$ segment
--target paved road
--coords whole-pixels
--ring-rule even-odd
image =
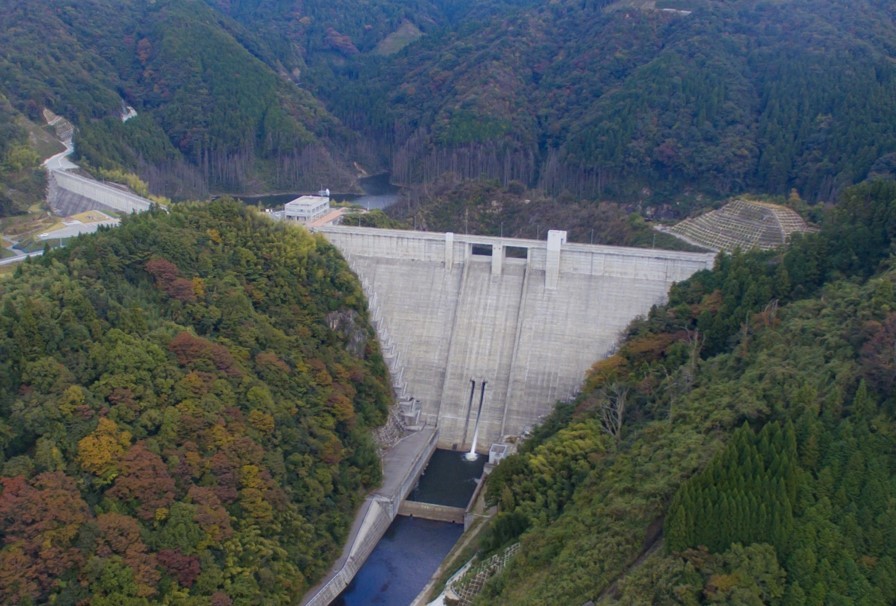
[[[349,559],[361,561],[358,568],[369,555],[376,543],[364,541],[370,530],[368,515],[375,501],[393,505],[396,513],[406,487],[409,474],[413,474],[417,463],[421,457],[428,449],[436,429],[428,426],[403,438],[385,453],[383,459],[383,485],[369,495],[357,513],[352,525],[341,556],[323,579],[306,593],[300,604],[313,603],[318,595],[349,563]]]
[[[0,266],[7,265],[15,263],[20,262],[29,257],[35,257],[43,255],[43,250],[35,251],[36,252],[18,254],[14,257],[5,258],[0,260]]]
[[[69,141],[64,141],[63,143],[66,148],[64,151],[52,156],[43,162],[44,167],[49,171],[62,171],[76,169],[79,167],[68,159],[68,156],[72,154],[74,150],[73,142]]]

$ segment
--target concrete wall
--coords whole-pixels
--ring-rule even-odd
[[[486,386],[475,449],[482,453],[505,435],[519,434],[548,414],[557,400],[569,398],[578,390],[590,365],[612,352],[621,331],[637,316],[646,314],[652,305],[664,302],[670,285],[712,265],[714,255],[565,243],[564,232],[556,232],[544,241],[346,227],[328,227],[317,229],[339,248],[363,283],[379,332],[388,334],[391,370],[406,385],[407,395],[421,399],[426,422],[439,425],[441,448],[471,449],[483,382]],[[526,259],[510,258],[504,253],[509,246],[526,253]],[[475,381],[476,392],[470,401],[471,381]],[[490,248],[492,255],[473,254]]]
[[[407,500],[401,503],[398,511],[398,515],[405,516],[423,518],[422,519],[463,524],[465,520],[465,514],[466,512],[464,508]]]
[[[127,213],[148,211],[152,202],[146,199],[113,186],[109,185],[65,171],[52,170],[49,175],[50,184],[48,198],[51,208],[55,209],[60,206],[70,206],[72,199],[94,202],[89,208],[100,210]],[[89,209],[79,208],[77,212]]]

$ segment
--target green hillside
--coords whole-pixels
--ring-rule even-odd
[[[581,604],[589,600],[604,604],[891,604],[896,598],[896,540],[896,480],[892,346],[896,284],[891,255],[896,185],[879,180],[847,191],[818,234],[799,239],[787,252],[739,254],[720,258],[716,267],[672,288],[669,303],[632,325],[618,353],[595,364],[577,401],[561,408],[519,455],[500,465],[488,482],[488,498],[502,510],[483,545],[488,551],[521,540],[520,553],[478,599],[481,604]]]
[[[402,183],[431,182],[448,170],[464,178],[494,178],[505,184],[515,179],[557,195],[565,190],[582,197],[663,199],[694,190],[716,196],[745,191],[784,194],[794,187],[808,201],[832,200],[839,190],[891,165],[896,146],[896,70],[893,63],[896,35],[891,1],[873,0],[834,4],[818,0],[676,3],[692,12],[633,9],[617,3],[562,0],[479,20],[423,39],[392,60],[370,62],[357,78],[358,93],[342,101],[320,94],[344,120],[355,121],[365,109],[351,103],[357,96],[378,100],[367,106],[368,132],[393,146],[393,174]]]
[[[671,199],[704,202],[744,191],[780,195],[794,189],[809,202],[832,201],[838,192],[872,174],[893,174],[896,154],[896,27],[890,0],[832,3],[821,0],[650,2],[491,0],[484,2],[437,0],[371,0],[358,9],[353,3],[207,0],[7,2],[0,16],[0,88],[18,115],[39,123],[44,107],[75,122],[78,160],[88,168],[122,169],[139,174],[153,191],[178,198],[203,197],[209,192],[315,189],[324,183],[334,189],[351,189],[358,173],[389,169],[401,185],[431,184],[449,172],[462,179],[494,179],[505,186],[515,180],[555,197],[566,192],[576,199],[661,204]],[[123,124],[119,118],[124,103],[137,109],[138,117]]]
[[[40,156],[28,136],[27,122],[19,115],[4,96],[0,92],[0,217],[23,213],[35,201],[43,197],[45,186],[44,171],[39,168]]]
[[[367,319],[360,287],[332,247],[300,230],[278,226],[232,202],[175,207],[170,214],[152,212],[130,218],[119,228],[79,239],[65,249],[24,265],[0,286],[0,602],[6,604],[293,604],[326,570],[341,550],[355,506],[380,478],[379,460],[369,430],[383,422],[390,394],[385,367]]]
[[[353,137],[306,91],[273,68],[276,57],[257,36],[196,0],[155,2],[80,0],[67,2],[14,3],[0,15],[0,63],[3,92],[17,110],[35,122],[45,107],[75,122],[76,159],[87,168],[123,168],[140,173],[154,191],[184,197],[204,194],[208,191],[231,191],[317,188],[322,181],[348,189],[354,177],[341,154]],[[123,124],[119,118],[125,103],[136,108],[138,117]]]
[[[668,302],[632,324],[615,354],[594,364],[577,399],[558,409],[488,480],[487,499],[500,510],[481,541],[482,557],[520,543],[518,556],[484,588],[479,604],[679,604],[896,604],[896,365],[892,349],[896,333],[896,7],[893,0],[551,0],[371,0],[361,3],[338,0],[0,0],[0,216],[22,213],[44,198],[45,109],[73,121],[77,163],[91,172],[145,180],[153,192],[190,200],[215,192],[353,189],[359,174],[389,169],[395,182],[412,190],[401,204],[406,224],[433,230],[541,238],[548,228],[567,229],[572,240],[643,246],[669,245],[644,219],[683,216],[741,191],[783,197],[823,218],[820,232],[797,237],[786,250],[721,256],[715,267],[673,287]],[[334,249],[317,237],[270,223],[232,200],[147,213],[26,264],[0,282],[0,603],[245,605],[294,603],[337,557],[355,506],[381,475],[369,429],[383,423],[390,392],[360,287]],[[353,222],[396,226],[394,218],[373,212]],[[122,123],[126,104],[139,115]]]

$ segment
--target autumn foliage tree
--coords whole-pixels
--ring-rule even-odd
[[[369,429],[384,420],[389,397],[386,369],[366,320],[360,288],[332,248],[302,231],[277,226],[230,200],[209,205],[186,205],[130,217],[116,230],[104,231],[26,264],[0,288],[0,604],[89,603],[105,606],[148,603],[291,604],[327,570],[363,493],[379,479],[380,467]],[[331,314],[354,318],[351,336],[326,321]]]
[[[143,443],[137,443],[124,454],[121,460],[121,470],[112,487],[106,492],[106,496],[118,500],[136,513],[141,520],[148,521],[158,518],[164,519],[168,507],[175,499],[175,484],[163,460],[158,455],[147,450]]]
[[[115,422],[103,416],[99,420],[95,431],[81,439],[78,443],[79,462],[85,470],[97,476],[104,482],[109,482],[118,475],[125,450],[130,446],[131,436],[129,432],[120,430]]]
[[[176,265],[162,258],[153,258],[146,263],[146,269],[156,280],[157,287],[171,297],[182,302],[191,303],[196,301],[196,289],[193,280],[184,278],[179,276],[179,271]]]
[[[56,589],[63,578],[68,577],[84,563],[85,555],[76,545],[79,532],[91,517],[87,504],[82,498],[74,480],[59,472],[46,472],[28,481],[21,476],[0,478],[0,531],[3,541],[0,559],[5,564],[2,569],[9,585],[0,586],[0,593],[6,603],[45,599]]]

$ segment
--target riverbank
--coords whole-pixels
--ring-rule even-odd
[[[330,606],[381,606],[406,605],[413,601],[446,556],[461,537],[463,529],[461,524],[454,524],[413,517],[398,516],[392,523],[366,562],[346,589]]]
[[[396,516],[401,502],[412,489],[433,452],[437,441],[437,430],[431,426],[405,436],[386,452],[383,458],[383,485],[368,496],[355,518],[341,556],[321,582],[307,593],[301,603],[305,606],[324,606],[331,603],[349,584],[371,553]]]

